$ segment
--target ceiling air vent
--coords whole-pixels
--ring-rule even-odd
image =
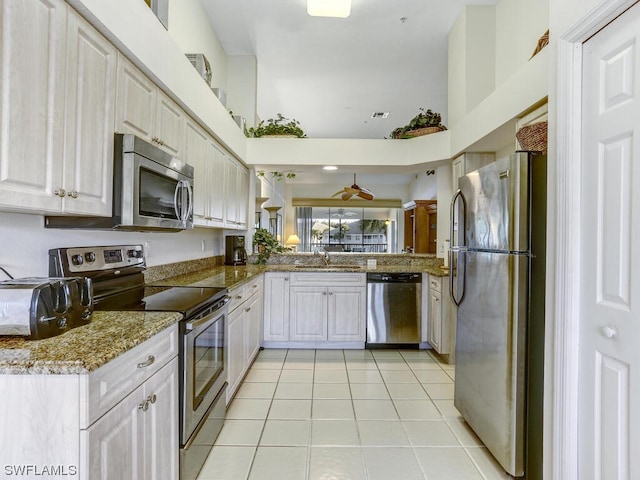
[[[388,118],[389,114],[389,112],[374,112],[371,118],[381,118],[385,119]]]

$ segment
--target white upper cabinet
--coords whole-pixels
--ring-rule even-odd
[[[116,112],[116,132],[133,134],[150,142],[154,133],[157,87],[130,62],[122,54],[118,54],[118,61]]]
[[[0,113],[2,120],[0,131],[0,205],[8,210],[43,211],[60,211],[62,202],[53,192],[62,187],[62,163],[64,115],[65,68],[65,30],[67,14],[66,4],[59,0],[3,0],[0,4],[0,54],[2,73],[0,77]]]
[[[2,73],[0,77],[0,110],[4,125],[0,132],[0,207],[9,210],[43,213],[66,213],[110,216],[113,151],[113,128],[116,51],[98,32],[62,1],[36,1],[7,0],[0,3]]]
[[[226,176],[226,180],[225,184],[228,190],[225,196],[226,204],[226,224],[227,228],[245,229],[247,225],[248,192],[249,186],[249,174],[247,168],[231,158],[227,158]]]
[[[116,61],[117,57],[115,48],[76,13],[70,10],[68,18],[66,72],[67,77],[65,142],[64,149],[64,179],[63,186],[67,192],[63,199],[63,212],[68,213],[88,214],[108,216],[112,213],[112,186],[114,141],[113,136],[115,88],[116,82]]]
[[[118,67],[116,117],[115,130],[119,133],[129,133],[134,134],[145,140],[154,144],[173,156],[182,159],[184,155],[185,137],[185,129],[187,121],[187,117],[183,110],[130,62],[123,56],[119,54]]]
[[[210,204],[208,199],[210,176],[210,167],[213,162],[213,158],[208,158],[209,150],[209,140],[205,131],[195,122],[189,119],[186,125],[185,150],[185,161],[194,168],[194,183],[193,187],[194,197],[194,205],[193,210],[194,220],[194,224],[200,226],[207,226],[209,216]]]
[[[156,113],[155,137],[152,137],[152,142],[156,143],[159,147],[175,157],[182,158],[183,152],[183,143],[185,134],[184,130],[186,123],[186,116],[181,108],[166,95],[162,91],[158,90],[157,94]]]

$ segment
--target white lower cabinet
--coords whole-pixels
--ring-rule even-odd
[[[131,393],[101,418],[87,429],[81,432],[81,450],[85,450],[81,458],[86,459],[86,470],[90,479],[111,479],[115,478],[124,480],[151,479],[176,479],[178,474],[178,359],[174,358],[143,384]]]
[[[257,354],[261,343],[261,330],[263,318],[263,278],[261,274],[253,279],[249,283],[230,290],[229,294],[232,299],[229,305],[229,310],[226,349],[226,366],[228,386],[226,392],[226,404],[230,402],[241,383]]]
[[[289,302],[290,291],[289,287],[290,273],[286,272],[282,273],[278,272],[269,272],[265,273],[264,288],[264,342],[285,342],[289,340]]]
[[[289,272],[287,273],[267,273],[265,283],[265,333],[264,338],[266,346],[284,346],[335,347],[364,346],[366,327],[366,275],[359,273],[323,273]]]
[[[451,303],[445,289],[447,277],[440,277],[429,275],[428,300],[428,342],[437,353],[444,355],[448,355],[453,353],[454,345],[452,340],[455,333],[451,331],[455,328],[451,321]]]

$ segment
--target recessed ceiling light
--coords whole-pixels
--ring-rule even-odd
[[[334,171],[332,170],[336,170],[339,168],[335,166],[325,166],[324,165],[323,170]]]
[[[344,18],[349,17],[351,10],[351,0],[307,0],[307,12],[310,16],[333,17]]]
[[[374,112],[371,117],[372,118],[381,118],[385,119],[388,118],[389,114],[389,112]]]

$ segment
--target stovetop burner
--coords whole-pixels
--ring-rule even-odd
[[[223,287],[176,286],[164,286],[145,285],[143,273],[145,265],[144,251],[142,245],[126,245],[120,246],[63,248],[49,251],[50,263],[49,268],[50,274],[63,277],[72,276],[82,276],[91,277],[93,281],[93,296],[95,300],[94,310],[113,311],[161,311],[180,312],[187,318],[205,308],[209,307],[224,298],[228,290]]]

